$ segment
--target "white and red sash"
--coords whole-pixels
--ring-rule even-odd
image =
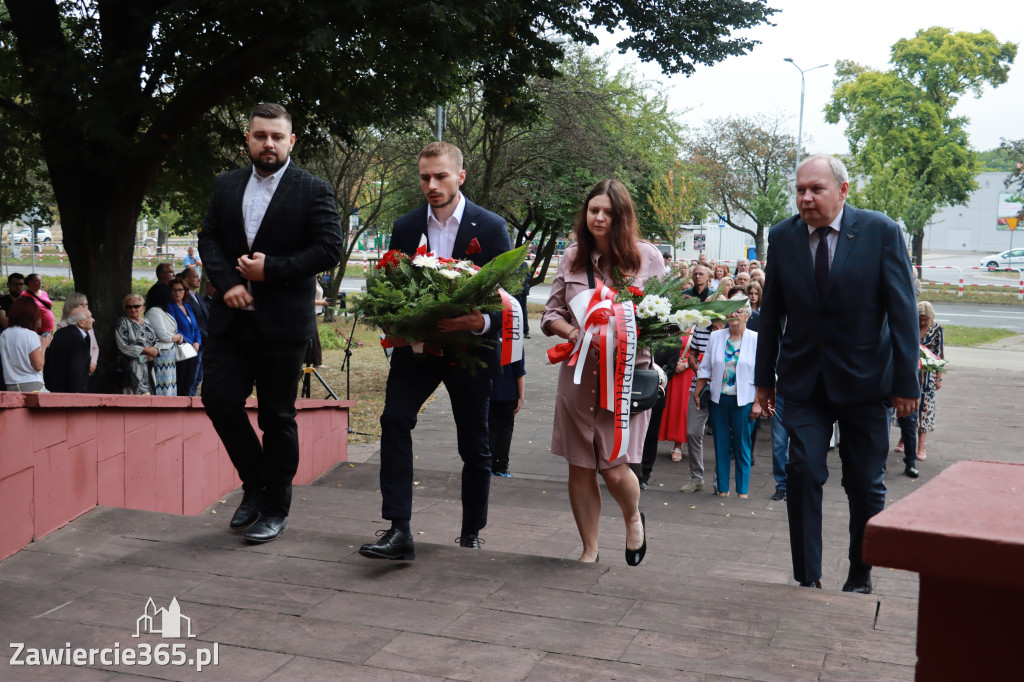
[[[584,362],[579,362],[580,356],[585,357],[594,338],[599,355],[598,383],[600,387],[599,406],[614,413],[614,442],[610,462],[627,452],[629,441],[630,402],[638,345],[638,335],[633,302],[615,303],[617,292],[598,280],[593,288],[580,293],[568,303],[583,332],[579,336],[575,345],[564,343],[548,350],[548,358],[552,365],[565,360],[569,366],[575,366],[574,384],[581,385]]]

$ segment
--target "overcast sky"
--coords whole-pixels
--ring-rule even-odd
[[[918,30],[938,25],[957,31],[991,30],[1000,41],[1018,41],[1019,30],[1024,26],[1024,3],[1019,0],[974,0],[921,2],[914,0],[863,0],[858,3],[823,3],[818,0],[769,0],[769,5],[780,10],[772,19],[776,26],[763,26],[749,32],[750,37],[762,41],[747,56],[730,58],[711,67],[699,66],[693,77],[664,77],[657,65],[641,64],[633,53],[612,58],[613,67],[631,65],[642,78],[661,82],[675,111],[682,112],[681,119],[695,128],[718,116],[764,113],[787,116],[795,136],[800,105],[800,72],[783,58],[790,57],[804,70],[826,63],[827,67],[807,72],[803,124],[803,146],[809,152],[848,153],[843,123],[832,125],[825,123],[823,109],[831,94],[835,62],[841,59],[852,60],[874,69],[887,70],[891,46],[900,39],[913,37]],[[979,152],[999,146],[1000,138],[1024,139],[1024,48],[1010,70],[1009,81],[996,89],[987,87],[979,100],[965,94],[955,112],[970,118],[968,130],[972,144]],[[602,42],[602,48],[614,49],[614,38]]]

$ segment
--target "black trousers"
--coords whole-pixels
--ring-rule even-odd
[[[634,464],[630,465],[636,475],[641,482],[649,482],[657,456],[658,438],[666,400],[662,395],[651,409],[651,416],[643,447],[642,459],[640,465]]]
[[[884,478],[888,454],[891,407],[887,400],[839,405],[830,401],[819,379],[819,386],[809,400],[801,401],[785,396],[785,427],[790,438],[789,459],[786,468],[786,486],[791,548],[795,580],[808,583],[822,577],[822,516],[823,486],[829,475],[826,459],[834,423],[838,421],[842,437],[839,448],[842,471],[842,484],[848,497],[850,542],[849,557],[852,568],[859,570],[866,568],[862,558],[862,544],[867,521],[884,508],[886,488]]]
[[[510,448],[514,430],[515,411],[518,401],[497,401],[491,400],[489,407],[488,429],[490,449],[492,460],[492,470],[496,472],[506,472],[509,467]]]
[[[461,493],[463,506],[462,535],[475,533],[486,526],[491,469],[488,429],[489,398],[492,380],[483,370],[472,376],[445,358],[424,354],[415,354],[408,347],[395,349],[386,388],[385,407],[380,419],[382,431],[380,480],[382,496],[382,517],[389,520],[411,519],[413,488],[413,462],[412,431],[416,425],[418,412],[429,396],[443,382],[450,396],[456,428],[458,452],[463,462]]]
[[[253,314],[238,314],[236,323],[223,334],[209,335],[204,355],[203,405],[243,483],[245,492],[260,494],[264,514],[287,516],[290,507],[292,480],[298,467],[299,451],[295,404],[301,367],[308,341],[277,342],[266,339],[259,329]],[[263,431],[262,444],[245,412],[245,402],[255,385],[257,391],[259,428]]]

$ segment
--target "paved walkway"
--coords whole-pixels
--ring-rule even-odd
[[[772,502],[767,431],[758,440],[749,501],[678,493],[688,473],[663,450],[642,500],[648,518],[649,556],[638,569],[624,565],[622,520],[609,497],[601,521],[601,563],[583,566],[574,560],[581,548],[566,498],[564,461],[549,454],[554,371],[539,361],[550,341],[537,335],[528,344],[527,401],[518,419],[512,457],[513,479],[493,479],[490,516],[482,552],[459,549],[459,465],[445,391],[424,409],[416,433],[417,472],[414,520],[418,558],[412,563],[367,561],[355,552],[380,527],[376,447],[353,447],[353,462],[341,465],[312,486],[297,488],[289,529],[281,539],[266,546],[247,546],[225,526],[240,496],[237,492],[196,518],[105,508],[94,510],[0,564],[0,679],[102,680],[138,677],[193,680],[720,680],[888,680],[914,677],[917,575],[876,568],[874,596],[843,594],[848,514],[837,471],[826,484],[823,591],[799,588],[792,582],[785,505]],[[917,482],[904,477],[897,454],[893,453],[889,501],[901,499],[955,461],[970,458],[1021,461],[1017,399],[1024,377],[1010,350],[955,349],[944,389],[939,393],[938,422]],[[31,648],[138,648],[181,643],[185,661],[215,648],[219,659],[199,673],[192,666],[128,666],[96,661],[84,667],[8,667],[14,641]],[[157,635],[132,636],[150,596],[158,608],[167,608],[175,597],[196,635],[193,639],[162,639]]]

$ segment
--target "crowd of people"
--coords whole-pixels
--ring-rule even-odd
[[[597,562],[602,479],[623,517],[626,564],[636,566],[644,559],[648,546],[641,494],[652,474],[659,440],[672,442],[671,461],[682,463],[684,450],[691,480],[680,491],[691,495],[704,488],[704,441],[709,425],[715,453],[713,494],[748,498],[753,445],[760,417],[771,420],[775,500],[787,500],[795,578],[802,586],[821,587],[821,496],[830,437],[837,421],[843,434],[839,452],[851,511],[850,573],[844,591],[871,592],[870,569],[859,556],[864,524],[882,505],[889,427],[894,416],[902,429],[907,476],[917,477],[916,462],[926,460],[926,434],[933,429],[941,372],[917,372],[919,344],[942,356],[942,330],[929,303],[919,303],[915,326],[912,269],[897,226],[883,215],[845,205],[849,177],[837,158],[817,156],[803,160],[797,171],[797,215],[772,228],[766,265],[743,258],[733,269],[704,257],[672,268],[686,280],[685,296],[740,304],[724,321],[688,329],[670,344],[636,353],[636,368],[663,367],[668,378],[665,395],[652,409],[621,416],[601,407],[597,398],[604,364],[597,346],[583,347],[576,367],[562,364],[557,384],[550,451],[567,461],[570,506],[581,541],[580,562]],[[208,279],[203,293],[202,263],[191,247],[183,273],[162,262],[148,294],[124,296],[122,317],[112,322],[125,394],[194,396],[204,373],[203,404],[243,483],[243,497],[229,524],[252,543],[273,541],[285,531],[299,455],[295,414],[296,378],[316,328],[316,275],[337,263],[341,247],[340,222],[330,185],[290,163],[295,139],[289,114],[281,105],[262,104],[252,112],[245,138],[253,165],[220,175],[199,239]],[[502,369],[497,356],[501,313],[473,313],[438,321],[439,333],[470,331],[496,340],[479,353],[488,370],[471,374],[447,357],[417,353],[405,339],[387,338],[394,350],[385,394],[380,457],[381,516],[391,524],[358,551],[370,559],[412,560],[413,431],[420,408],[442,382],[449,391],[462,467],[461,547],[479,549],[492,476],[509,476],[509,447],[514,418],[522,404],[525,369],[522,359]],[[603,282],[611,286],[625,277],[635,286],[665,274],[669,259],[640,236],[636,210],[624,184],[611,178],[595,185],[582,203],[574,228],[576,238],[561,258],[539,329],[575,345],[584,331],[572,300]],[[39,276],[12,274],[0,303],[0,361],[7,390],[85,392],[99,359],[88,300],[78,292],[67,297],[59,325]],[[466,175],[461,150],[442,141],[426,145],[417,158],[424,204],[395,222],[390,247],[413,255],[423,242],[441,258],[463,258],[481,266],[511,247],[504,219],[470,202],[460,191]],[[244,412],[244,402],[256,385],[261,438]],[[626,420],[629,443],[615,451]],[[854,285],[838,286],[841,275]]]
[[[123,393],[135,395],[195,396],[202,377],[200,358],[213,291],[208,281],[204,294],[198,294],[201,283],[198,269],[193,263],[176,276],[170,263],[160,263],[156,268],[157,280],[144,297],[136,293],[128,294],[122,301],[123,316],[114,321],[113,328],[118,356],[115,364]],[[82,393],[97,391],[94,378],[99,362],[100,349],[93,326],[95,322],[86,295],[75,290],[64,299],[60,322],[55,322],[54,303],[43,288],[41,275],[13,273],[7,279],[7,293],[0,297],[0,356],[4,386],[8,391]]]

